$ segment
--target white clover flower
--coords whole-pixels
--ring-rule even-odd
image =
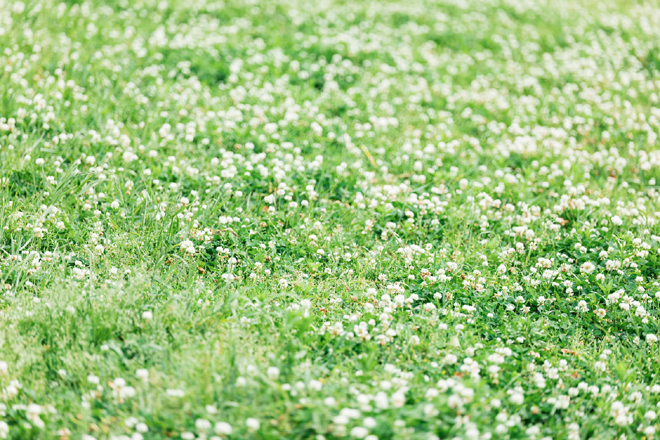
[[[149,374],[148,370],[144,369],[137,369],[136,372],[136,377],[139,379],[141,379],[146,382],[147,380],[148,382]]]
[[[513,404],[518,405],[522,405],[522,404],[524,401],[524,395],[521,393],[516,392],[512,393],[509,399]]]
[[[367,436],[369,431],[365,427],[357,426],[353,428],[352,428],[350,432],[350,434],[352,437],[361,439],[366,437]]]
[[[248,429],[248,430],[253,431],[259,430],[260,424],[259,420],[254,418],[250,418],[246,419],[246,425]]]
[[[592,262],[584,262],[580,267],[581,272],[589,274],[590,273],[594,271],[596,267]]]
[[[211,427],[211,422],[205,419],[197,419],[195,422],[195,426],[198,432],[203,432],[201,433],[208,431]]]
[[[228,423],[224,422],[218,422],[215,424],[214,431],[215,433],[221,436],[228,436],[232,434],[233,430],[232,426]]]
[[[136,431],[143,434],[147,432],[148,432],[149,428],[148,427],[145,423],[141,422],[135,426]]]
[[[189,240],[186,240],[182,242],[181,241],[180,246],[181,250],[191,255],[195,253],[196,251],[193,242]]]
[[[269,367],[266,372],[267,376],[272,380],[276,380],[279,377],[280,371],[277,367]]]

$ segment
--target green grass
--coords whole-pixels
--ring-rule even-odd
[[[0,7],[0,438],[109,440],[190,439],[462,439],[654,439],[660,400],[659,357],[660,269],[659,28],[660,3],[613,1],[297,1],[10,1]]]

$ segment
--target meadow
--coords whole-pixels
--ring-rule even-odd
[[[0,0],[0,439],[121,440],[325,440],[654,439],[660,410],[659,318],[660,312],[660,5],[657,0],[118,0]]]

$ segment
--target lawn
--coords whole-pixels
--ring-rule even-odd
[[[660,101],[660,3],[655,0],[379,0],[64,0],[0,0],[0,439],[123,440],[324,440],[654,439],[660,411]]]

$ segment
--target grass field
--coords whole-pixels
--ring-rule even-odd
[[[104,1],[0,0],[0,438],[81,440],[204,439],[322,440],[655,439],[660,409],[659,319],[660,311],[660,4],[656,1],[386,0],[136,0]]]

